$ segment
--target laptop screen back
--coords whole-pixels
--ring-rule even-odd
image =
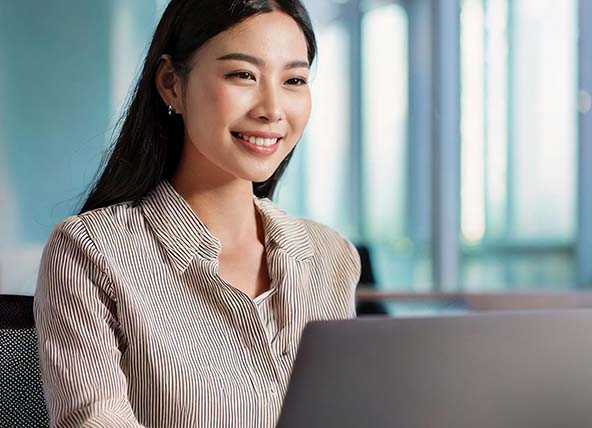
[[[345,428],[376,427],[418,428],[423,427],[490,428],[508,427],[517,428],[592,428],[592,311],[584,310],[513,312],[426,318],[374,318],[309,323],[304,332],[277,428]]]

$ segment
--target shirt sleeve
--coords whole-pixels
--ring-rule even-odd
[[[34,303],[35,322],[38,336],[39,354],[45,395],[52,427],[66,428],[71,427],[141,427],[135,417],[127,396],[127,380],[120,367],[121,353],[118,346],[122,339],[117,333],[118,325],[111,283],[105,272],[105,260],[93,243],[82,220],[78,217],[70,217],[56,227],[52,233],[42,256]]]
[[[359,253],[355,246],[348,240],[344,238],[346,242],[348,256],[351,261],[351,268],[347,270],[351,276],[348,280],[350,288],[352,288],[351,293],[349,312],[349,316],[354,319],[357,315],[356,310],[356,289],[359,283],[361,276],[361,261]]]

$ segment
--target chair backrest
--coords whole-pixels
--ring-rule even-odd
[[[21,428],[38,427],[48,427],[49,423],[46,405],[43,394],[38,354],[37,341],[32,308],[34,299],[30,296],[0,295],[0,427],[17,427]]]
[[[370,252],[367,246],[363,245],[358,245],[356,248],[359,254],[361,263],[361,272],[360,283],[366,288],[375,288],[375,277]],[[369,301],[357,302],[356,311],[358,316],[371,315],[386,315],[388,312],[383,302]]]

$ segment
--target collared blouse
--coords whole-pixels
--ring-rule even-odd
[[[166,179],[137,204],[123,203],[69,217],[55,227],[43,254],[35,297],[35,314],[45,395],[52,427],[206,427],[273,428],[278,417],[303,328],[308,321],[355,317],[354,291],[360,276],[360,260],[355,248],[346,238],[328,227],[309,220],[292,218],[267,199],[253,198],[254,203],[263,218],[266,256],[271,286],[270,291],[254,299],[224,281],[218,274],[221,245]]]

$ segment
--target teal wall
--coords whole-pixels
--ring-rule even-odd
[[[42,247],[55,223],[75,212],[88,185],[95,174],[104,151],[112,135],[114,124],[155,25],[158,3],[145,0],[89,1],[54,0],[47,2],[32,0],[0,0],[0,293],[30,294],[34,288],[38,260]]]
[[[110,82],[109,28],[110,9],[107,2],[73,2],[66,0],[54,0],[47,2],[27,0],[4,2],[0,16],[0,46],[2,51],[0,108],[3,114],[1,149],[3,161],[2,180],[6,180],[16,197],[12,202],[17,213],[15,228],[18,239],[25,242],[43,241],[54,222],[72,213],[77,194],[84,190],[82,185],[95,170],[109,130]]]

